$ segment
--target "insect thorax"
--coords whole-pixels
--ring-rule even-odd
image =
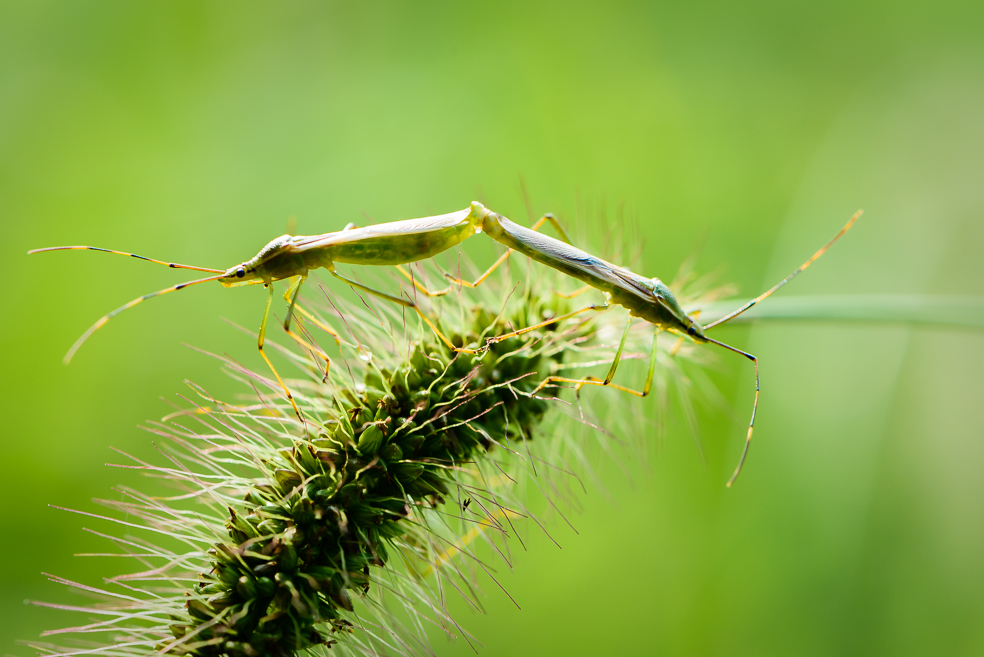
[[[629,309],[631,315],[655,325],[664,330],[672,330],[685,332],[690,323],[685,313],[678,303],[676,299],[662,283],[657,283],[657,287],[651,299],[643,299],[639,295],[619,290],[613,293],[612,301]]]
[[[249,264],[255,267],[263,262],[279,251],[293,240],[293,237],[289,235],[283,235],[276,238],[263,247],[255,257],[249,261]]]
[[[301,257],[289,248],[294,238],[289,235],[283,235],[266,244],[258,254],[244,265],[247,271],[262,279],[278,280],[297,275],[304,275],[307,270]]]

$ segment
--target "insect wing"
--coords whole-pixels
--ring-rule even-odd
[[[561,241],[529,230],[526,238],[544,255],[550,260],[558,261],[582,274],[579,278],[600,289],[617,288],[634,294],[650,302],[655,298],[652,289],[641,284],[631,272],[596,257]],[[553,266],[549,261],[543,263]]]
[[[443,229],[457,226],[467,219],[470,213],[470,208],[461,211],[435,216],[384,223],[314,236],[296,237],[292,243],[293,250],[299,252],[379,237],[388,237],[433,232]]]

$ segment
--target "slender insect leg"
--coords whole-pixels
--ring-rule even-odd
[[[489,269],[473,282],[469,282],[459,278],[455,278],[446,272],[444,272],[445,278],[453,284],[456,284],[471,288],[474,288],[481,284],[497,268],[508,259],[512,252],[512,249],[508,249],[504,254],[497,259]]]
[[[613,379],[622,355],[627,338],[628,333],[630,329],[632,320],[632,316],[628,314],[625,328],[621,337],[617,352],[609,371],[604,381],[604,385],[610,384]]]
[[[331,327],[320,320],[312,313],[297,303],[296,298],[294,294],[295,286],[299,286],[299,281],[291,285],[284,293],[284,300],[292,305],[293,311],[316,326],[330,335],[335,340],[336,344],[341,345],[343,341],[338,333]]]
[[[570,293],[554,292],[557,296],[567,299],[574,298],[585,292],[589,291],[594,288],[590,285],[586,285]]]
[[[336,344],[340,345],[344,343],[353,346],[355,346],[350,343],[345,342],[335,330],[317,318],[314,314],[307,310],[299,304],[295,304],[295,310],[299,315],[330,335],[336,342]]]
[[[486,346],[541,328],[587,311],[603,312],[610,308],[610,296],[605,292],[606,298],[604,304],[598,305],[593,305],[568,313],[561,315],[531,326],[498,336],[487,338],[486,342]]]
[[[449,340],[414,302],[409,300],[400,298],[374,289],[347,278],[338,273],[333,268],[329,270],[332,275],[353,287],[378,297],[414,310],[441,341],[454,351],[472,354],[477,354],[481,351],[464,348],[458,348]]]
[[[556,382],[575,383],[575,392],[579,393],[581,387],[585,385],[593,385],[610,387],[643,398],[649,395],[651,391],[657,357],[657,348],[658,328],[654,334],[651,351],[651,355],[647,375],[642,392],[611,383],[622,355],[631,321],[630,315],[617,352],[608,374],[604,380],[591,376],[579,379],[552,376],[545,378],[533,392],[534,394],[551,383]]]
[[[444,275],[450,282],[472,288],[476,287],[482,283],[497,268],[508,259],[515,250],[510,248],[503,255],[498,258],[488,270],[473,282],[470,282],[455,278],[445,272]],[[571,243],[567,235],[556,218],[553,214],[546,214],[537,221],[531,229],[537,231],[546,222],[550,222],[564,242]]]
[[[330,359],[317,345],[313,345],[303,338],[295,333],[291,331],[290,327],[300,289],[306,277],[302,276],[298,276],[296,281],[292,284],[285,295],[290,297],[290,301],[287,314],[283,325],[285,332],[293,338],[300,345],[321,357],[325,362],[325,371],[322,381],[323,383],[327,381],[329,374],[331,363]]]
[[[539,229],[544,222],[549,222],[553,227],[563,241],[571,245],[572,243],[565,231],[557,219],[551,212],[542,216],[531,229],[535,231]]]
[[[272,303],[274,292],[272,284],[268,284],[269,290],[268,298],[261,323],[258,333],[258,349],[261,355],[266,362],[280,384],[284,392],[291,404],[296,415],[303,425],[304,421],[299,409],[291,393],[285,384],[264,350],[265,337],[265,333]]]
[[[757,358],[753,355],[718,341],[709,338],[705,338],[707,341],[739,354],[747,358],[753,362],[755,369],[755,393],[751,417],[744,447],[738,464],[734,472],[725,486],[731,487],[741,471],[749,450],[750,444],[752,437],[759,398],[760,388],[759,367]]]
[[[289,303],[288,310],[284,323],[285,330],[289,333],[289,329],[299,293],[299,291],[306,277],[304,276],[297,276],[294,282],[288,288],[284,295],[285,299]]]
[[[426,296],[431,297],[437,297],[445,295],[453,288],[450,286],[442,290],[434,291],[429,290],[416,280],[410,272],[401,265],[396,265],[396,269],[405,277],[408,279],[415,288]]]

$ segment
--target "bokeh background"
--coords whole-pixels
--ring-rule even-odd
[[[788,272],[862,206],[867,213],[851,234],[784,294],[883,293],[984,294],[984,6],[980,2],[408,3],[59,2],[2,0],[0,7],[0,259],[4,267],[0,452],[0,654],[30,654],[15,643],[66,621],[56,612],[27,607],[25,599],[74,600],[42,576],[43,571],[95,583],[120,565],[70,555],[109,548],[81,531],[99,523],[50,509],[49,503],[90,510],[125,473],[102,466],[120,460],[108,447],[149,454],[151,437],[136,425],[163,415],[186,377],[220,391],[228,385],[215,363],[181,345],[185,342],[261,365],[252,340],[220,320],[225,317],[251,327],[259,321],[264,291],[204,287],[155,300],[113,320],[65,368],[61,356],[91,321],[135,296],[183,280],[180,272],[91,252],[26,256],[28,248],[86,242],[204,266],[225,267],[249,257],[295,217],[300,234],[340,229],[346,222],[384,221],[451,211],[478,197],[509,216],[526,221],[518,177],[525,176],[537,212],[555,211],[568,221],[589,202],[596,210],[581,239],[598,247],[614,232],[615,206],[625,200],[645,241],[643,273],[668,277],[703,238],[699,270],[716,270],[750,296]],[[611,500],[591,488],[573,531],[555,524],[562,551],[536,532],[503,583],[522,606],[520,612],[489,582],[484,617],[462,610],[462,622],[484,642],[481,655],[972,655],[984,650],[984,335],[894,326],[779,323],[722,329],[720,336],[761,356],[764,389],[755,446],[736,488],[722,486],[739,453],[751,391],[748,365],[723,356],[712,374],[730,407],[699,416],[705,461],[677,422],[629,480],[603,462],[597,464]],[[491,262],[497,247],[479,238],[462,247],[478,263]],[[434,638],[440,655],[472,654],[467,645]],[[638,413],[659,413],[653,404],[634,401]]]

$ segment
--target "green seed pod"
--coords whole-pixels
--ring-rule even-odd
[[[217,405],[212,411],[215,431],[196,443],[178,423],[172,428],[183,469],[169,468],[177,483],[189,490],[167,518],[189,518],[188,539],[174,521],[165,522],[157,500],[138,518],[156,531],[193,542],[209,535],[214,544],[162,567],[177,583],[203,577],[204,584],[166,610],[173,616],[159,627],[121,620],[122,635],[143,644],[131,650],[108,642],[104,654],[135,655],[167,636],[179,641],[170,653],[195,657],[293,657],[316,645],[334,645],[334,652],[349,655],[378,653],[373,633],[399,637],[402,623],[387,617],[385,600],[423,601],[419,612],[433,615],[434,626],[457,626],[423,578],[440,568],[442,578],[457,578],[458,565],[447,565],[475,535],[474,529],[516,519],[497,507],[523,508],[521,500],[511,499],[505,467],[527,473],[526,457],[507,463],[512,454],[528,451],[555,434],[551,423],[541,432],[550,403],[531,397],[538,382],[572,353],[583,354],[595,345],[592,322],[566,324],[563,332],[540,331],[496,345],[481,355],[455,354],[431,339],[394,344],[404,327],[391,331],[357,320],[360,311],[352,308],[348,318],[374,359],[368,363],[350,352],[346,367],[332,367],[330,385],[324,385],[316,369],[303,385],[286,379],[305,420],[297,423],[289,403],[264,396],[254,405]],[[483,306],[461,295],[462,311],[441,314],[441,323],[464,322],[447,330],[454,341],[474,341],[491,326],[527,326],[540,315],[521,298],[512,299],[500,317],[501,297]],[[465,492],[480,502],[465,510],[439,508]],[[145,602],[146,618],[158,617],[166,603],[149,591]],[[532,442],[521,450],[507,444],[512,439]],[[448,519],[464,516],[460,527],[453,527]],[[494,466],[485,456],[496,449]],[[395,577],[386,569],[407,569]],[[560,300],[557,311],[569,312]]]
[[[270,598],[274,594],[276,586],[274,581],[267,577],[258,577],[255,581],[256,591],[259,598],[264,599]]]
[[[381,452],[379,456],[388,461],[397,461],[403,458],[403,454],[402,449],[396,444],[387,445]]]
[[[401,463],[397,463],[392,466],[392,474],[401,481],[407,483],[411,482],[419,477],[424,471],[424,465],[417,463],[410,463],[405,462]]]
[[[238,581],[236,589],[241,598],[247,600],[255,598],[257,592],[255,583],[252,577],[243,575]]]
[[[261,535],[276,534],[283,532],[287,525],[283,521],[275,519],[267,519],[260,522],[257,526],[257,530]]]
[[[365,455],[375,454],[380,448],[385,440],[385,437],[381,429],[376,425],[372,425],[365,430],[359,438],[358,447],[360,454]]]
[[[274,471],[274,475],[275,479],[283,491],[288,492],[300,484],[303,479],[294,471],[280,468]]]
[[[289,544],[285,544],[282,551],[279,556],[278,561],[282,571],[292,571],[296,569],[298,565],[298,556],[294,547]]]

